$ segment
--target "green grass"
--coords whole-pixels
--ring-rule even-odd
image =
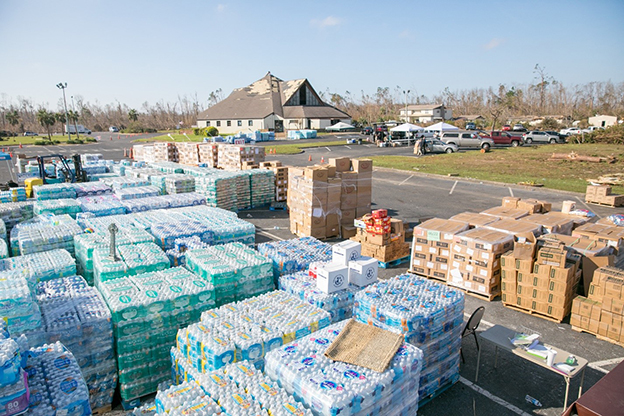
[[[497,148],[488,153],[472,152],[451,153],[419,158],[408,156],[372,156],[375,166],[442,175],[456,174],[461,177],[515,184],[519,182],[533,182],[542,184],[546,188],[584,193],[587,185],[587,179],[596,179],[602,175],[624,172],[624,146],[591,144],[567,144],[559,145],[528,146],[517,148]],[[616,156],[617,162],[612,164],[566,161],[547,161],[553,152],[560,153],[575,152],[580,155],[591,156]],[[624,194],[624,186],[615,186],[612,191],[617,194]]]
[[[135,141],[140,142],[152,142],[156,141],[177,142],[188,142],[190,137],[190,142],[202,142],[205,135],[200,135],[188,134],[188,138],[181,134],[171,134],[173,141],[169,135],[165,134],[165,135],[149,138],[139,139]]]
[[[20,143],[24,145],[33,145],[37,141],[48,141],[48,135],[41,135],[39,136],[23,136],[7,137],[3,137],[0,142],[0,146],[19,145]],[[52,135],[52,140],[57,141],[63,143],[67,143],[67,136],[56,135]],[[76,135],[72,135],[72,139],[75,139]],[[81,135],[81,139],[84,137]]]

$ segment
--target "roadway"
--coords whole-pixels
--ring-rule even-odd
[[[483,349],[479,382],[474,384],[477,350],[473,340],[467,337],[462,344],[467,362],[461,366],[461,381],[421,409],[419,415],[459,414],[492,415],[559,415],[563,410],[562,404],[565,385],[563,378],[504,353],[499,354],[498,369],[494,368],[494,348],[488,344],[482,345]],[[560,209],[563,200],[577,200],[577,206],[591,210],[601,217],[614,213],[612,208],[585,205],[581,194],[471,180],[376,168],[373,174],[373,208],[387,208],[390,214],[414,224],[423,219],[434,217],[446,218],[464,211],[478,212],[499,204],[505,195],[552,201],[554,210]],[[624,348],[599,340],[593,335],[574,332],[566,320],[561,325],[505,308],[498,298],[490,303],[467,295],[465,305],[466,317],[479,306],[485,306],[486,310],[480,329],[484,329],[499,323],[518,331],[539,333],[544,341],[566,349],[577,356],[586,358],[591,364],[586,373],[583,387],[586,391],[607,372],[624,359]],[[339,156],[360,157],[384,154],[412,155],[411,148],[378,148],[369,144],[311,148],[298,155],[267,155],[267,160],[280,160],[286,165],[302,166]],[[102,134],[99,143],[77,146],[67,145],[23,148],[23,152],[29,154],[60,153],[66,155],[76,152],[102,153],[105,158],[119,159],[123,157],[123,149],[130,147],[135,137],[118,138],[114,135]],[[293,238],[289,230],[288,214],[284,211],[250,210],[239,213],[240,217],[257,225],[257,242]],[[388,278],[407,271],[407,264],[393,269],[381,270],[380,278]],[[538,399],[544,407],[537,408],[523,399],[528,394]],[[579,381],[578,377],[572,381],[570,402],[577,396]],[[270,147],[273,141],[262,145]],[[339,135],[344,138],[351,135]]]

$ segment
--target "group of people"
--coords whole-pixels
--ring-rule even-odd
[[[418,139],[417,139],[415,143],[414,152],[417,156],[422,156],[426,154],[426,147],[425,138],[423,137]]]

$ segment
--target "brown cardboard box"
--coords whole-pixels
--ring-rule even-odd
[[[328,176],[328,170],[320,166],[313,166],[304,168],[304,177],[309,180],[321,182],[327,182]]]
[[[480,213],[484,214],[502,218],[508,218],[517,219],[525,217],[529,214],[528,211],[515,208],[495,207],[486,210]]]
[[[521,199],[522,198],[514,197],[503,197],[502,202],[502,207],[506,208],[510,208],[514,209],[518,207],[518,203]]]
[[[601,322],[599,324],[598,330],[598,334],[602,336],[607,337],[608,332],[609,324]]]
[[[538,201],[534,199],[528,199],[524,200],[525,199],[518,201],[517,206],[518,209],[525,210],[529,212],[531,214],[540,213],[542,210],[542,204]]]
[[[570,318],[570,325],[574,326],[575,327],[580,328],[581,326],[580,316],[576,314],[573,313]],[[596,330],[597,332],[597,327]]]
[[[373,168],[373,161],[370,159],[354,159],[350,161],[353,167],[353,170],[359,173],[368,172],[372,172]]]
[[[323,164],[317,165],[326,169],[327,169],[327,177],[330,178],[334,178],[336,175],[336,166],[333,165],[328,163]]]
[[[336,177],[341,179],[342,183],[342,195],[348,194],[352,194],[356,196],[358,188],[358,172],[337,172]]]
[[[587,328],[589,332],[594,333],[592,334],[597,334],[599,325],[599,321],[598,321],[591,319],[590,318],[589,323],[588,328]],[[573,325],[572,323],[572,319],[571,321],[571,325]]]
[[[532,214],[522,220],[533,223],[541,226],[548,233],[554,233],[566,235],[570,235],[574,226],[574,222],[570,219],[568,219],[558,215],[552,215],[549,213],[545,214]]]
[[[501,295],[501,299],[503,303],[508,304],[516,304],[517,300],[517,296],[513,293],[508,293],[503,290],[503,292]]]
[[[351,160],[347,157],[341,157],[339,158],[329,158],[329,164],[335,166],[336,168],[336,172],[341,172],[350,171],[351,169]]]
[[[450,218],[450,220],[459,221],[468,223],[471,228],[482,227],[499,221],[499,219],[493,216],[468,212],[464,212],[456,215]]]
[[[343,194],[341,195],[340,204],[340,209],[343,210],[351,210],[356,209],[358,203],[356,194]],[[357,209],[356,211],[356,216],[357,214]]]
[[[387,244],[390,242],[390,238],[391,234],[389,233],[376,235],[368,233],[367,235],[366,242],[372,244],[382,246]]]
[[[612,340],[619,341],[620,336],[621,332],[621,327],[610,325],[607,333],[607,337]]]
[[[561,267],[565,267],[566,257],[566,251],[563,249],[559,249],[543,247],[537,251],[537,256],[536,263],[543,265],[547,265]]]
[[[352,238],[356,236],[356,228],[352,226],[348,226],[342,225],[341,228],[341,237],[344,239]]]

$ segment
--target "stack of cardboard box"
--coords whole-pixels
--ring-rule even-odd
[[[624,259],[624,228],[613,225],[607,225],[601,224],[589,223],[573,229],[572,236],[584,239],[596,240],[609,246],[613,247],[616,257],[614,262],[617,264]]]
[[[499,218],[489,215],[475,213],[469,212],[464,212],[454,216],[449,219],[452,220],[464,222],[469,224],[470,228],[481,227],[497,222]]]
[[[588,185],[586,191],[585,201],[589,203],[605,204],[613,207],[624,206],[624,195],[611,195],[612,190],[611,186],[607,185]]]
[[[599,268],[595,271],[589,292],[588,297],[579,296],[574,299],[570,321],[573,329],[585,331],[600,336],[624,346],[624,270],[608,266]]]
[[[485,296],[490,300],[501,294],[500,283],[501,264],[500,259],[501,255],[513,247],[514,238],[511,234],[484,228],[475,228],[456,235],[451,246],[451,260],[447,276],[447,284],[464,289],[470,292]]]
[[[132,158],[137,161],[144,161],[144,145],[134,145],[132,151]]]
[[[339,224],[341,185],[340,180],[330,175],[329,168],[322,166],[312,166],[304,168],[289,168],[287,200],[290,213],[290,231],[299,236],[311,236],[320,239],[339,236]]]
[[[288,180],[288,167],[282,165],[281,161],[267,161],[265,162],[261,162],[259,166],[261,169],[265,169],[272,170],[275,175],[275,202],[287,202]]]
[[[198,143],[188,142],[181,142],[176,144],[178,149],[178,153],[179,163],[182,164],[192,166],[197,166],[199,162]]]
[[[303,169],[295,168],[288,168],[288,185],[287,198],[290,211],[291,231],[300,236],[313,236],[317,238],[327,238],[341,235],[344,239],[355,235],[353,222],[358,212],[362,215],[370,212],[372,187],[372,161],[365,159],[352,161],[348,158],[329,159],[329,164],[307,167]]]
[[[362,250],[362,255],[372,257],[384,263],[390,262],[408,257],[410,253],[410,245],[405,239],[407,226],[400,220],[391,218],[385,209],[380,209],[353,221],[356,228],[356,235],[350,238],[361,244]]]
[[[410,271],[414,273],[446,282],[452,258],[451,247],[454,241],[455,235],[460,233],[469,229],[469,224],[466,222],[433,218],[420,224],[413,229],[413,239],[411,259],[411,267]]]
[[[226,170],[235,171],[243,169],[243,166],[252,165],[257,165],[265,160],[265,151],[264,147],[247,145],[220,145],[218,148],[218,167]]]
[[[178,151],[177,147],[175,143],[158,142],[153,144],[153,156],[154,162],[166,161],[173,162],[178,162]]]
[[[205,164],[209,167],[217,168],[218,164],[218,152],[219,144],[215,143],[200,143],[198,145],[199,163]]]
[[[579,270],[581,262],[581,256],[574,253],[559,241],[552,239],[539,239],[537,246],[530,235],[525,241],[516,242],[513,251],[506,252],[501,258],[501,277],[502,299],[505,306],[543,315],[559,322],[570,313],[573,299],[576,293],[581,274]]]

